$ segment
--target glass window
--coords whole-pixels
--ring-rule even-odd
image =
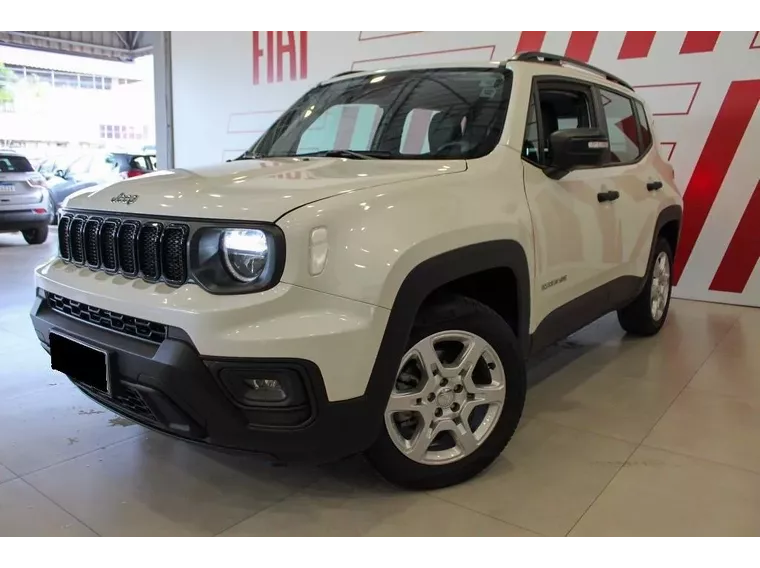
[[[535,163],[539,163],[539,154],[540,142],[534,98],[531,97],[526,123],[526,127],[525,138],[523,148],[523,156],[530,161]]]
[[[370,148],[373,134],[382,113],[381,107],[375,105],[362,104],[358,105],[336,105],[329,108],[302,133],[297,150],[298,154],[317,152],[338,149],[348,149],[356,151],[366,150]]]
[[[79,78],[80,84],[80,88],[85,89],[95,89],[94,77],[90,75],[80,75]]]
[[[334,150],[349,150],[368,153],[371,157],[397,159],[440,159],[475,158],[489,153],[497,144],[503,129],[512,77],[508,70],[488,69],[452,69],[397,71],[344,79],[318,86],[307,93],[280,117],[245,155],[290,156],[328,152]]]
[[[76,175],[88,173],[90,164],[90,158],[87,156],[85,156],[76,160],[69,166],[67,174],[72,174]]]
[[[605,89],[600,89],[600,93],[609,137],[611,162],[618,163],[626,163],[635,161],[640,156],[639,145],[638,127],[632,100],[627,97]]]
[[[636,104],[638,116],[641,135],[641,139],[640,150],[644,153],[652,143],[652,135],[648,121],[646,111],[643,105],[640,101],[636,101]]]
[[[77,77],[75,74],[59,72],[55,72],[54,77],[54,86],[58,88],[77,88],[78,84]]]
[[[551,151],[550,138],[552,133],[563,130],[579,128],[586,128],[595,126],[595,119],[591,103],[590,92],[582,88],[569,85],[567,87],[561,86],[548,86],[539,88],[539,108],[542,133],[542,143],[544,155],[539,161],[540,164],[551,165]]]
[[[28,159],[22,156],[4,155],[0,155],[0,172],[5,173],[24,173],[33,172],[34,169]]]

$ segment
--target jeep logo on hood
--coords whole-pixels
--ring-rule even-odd
[[[112,203],[123,203],[127,205],[131,205],[133,203],[140,197],[136,194],[126,194],[122,192],[118,195],[110,199]]]

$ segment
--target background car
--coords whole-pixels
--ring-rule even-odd
[[[52,208],[49,192],[43,176],[34,169],[26,157],[14,151],[0,149],[0,232],[11,232],[20,231],[28,244],[43,244],[48,237],[48,227],[52,219]]]
[[[104,185],[150,172],[156,170],[156,160],[155,155],[147,154],[136,154],[121,152],[91,152],[79,156],[67,162],[61,161],[64,166],[53,171],[53,176],[47,181],[53,202],[55,214],[60,206],[64,199],[76,191],[98,185]]]

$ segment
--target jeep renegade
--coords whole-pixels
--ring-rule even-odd
[[[65,373],[88,397],[141,424],[198,443],[268,454],[280,460],[333,460],[363,451],[386,479],[409,488],[440,488],[474,477],[502,452],[518,425],[526,394],[526,358],[613,310],[627,333],[644,336],[656,335],[666,320],[670,298],[672,261],[681,226],[682,202],[669,165],[661,157],[647,106],[626,82],[596,67],[547,53],[521,53],[507,61],[346,72],[320,83],[295,102],[246,153],[221,166],[156,172],[76,195],[65,202],[58,229],[59,255],[37,269],[33,323],[54,369]]]

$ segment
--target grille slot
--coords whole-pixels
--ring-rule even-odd
[[[100,268],[99,231],[102,219],[92,217],[85,222],[83,239],[84,243],[84,252],[85,262],[89,267],[96,268]]]
[[[58,227],[59,257],[65,261],[114,274],[121,274],[130,278],[141,278],[150,282],[164,281],[171,286],[181,286],[187,281],[189,272],[187,247],[190,231],[188,225],[172,223],[166,225],[158,221],[141,222],[135,219],[109,218],[79,214],[66,214],[61,216]]]
[[[138,237],[138,266],[145,280],[155,281],[161,278],[161,268],[160,264],[161,256],[160,246],[163,227],[160,223],[148,223],[143,225],[140,229]]]
[[[137,237],[140,226],[139,222],[129,220],[122,223],[119,229],[117,238],[118,242],[117,247],[120,270],[125,276],[132,277],[138,276],[139,270],[137,259]]]
[[[69,239],[71,216],[64,216],[59,219],[58,229],[59,247],[59,254],[62,259],[67,260],[71,260],[70,243]]]
[[[165,325],[103,309],[68,299],[59,295],[47,293],[48,307],[57,312],[103,328],[155,343],[161,343],[167,336],[167,329]]]
[[[100,241],[102,265],[105,270],[110,272],[114,272],[118,270],[117,246],[117,235],[119,227],[119,221],[114,219],[107,219],[102,224],[100,232]]]
[[[168,283],[178,285],[183,284],[187,277],[186,254],[186,246],[188,234],[188,230],[187,226],[179,225],[170,225],[164,230],[161,253],[161,261],[164,279]]]
[[[72,219],[69,226],[69,237],[71,260],[77,264],[84,264],[84,258],[83,230],[85,222],[85,218],[77,216]]]

